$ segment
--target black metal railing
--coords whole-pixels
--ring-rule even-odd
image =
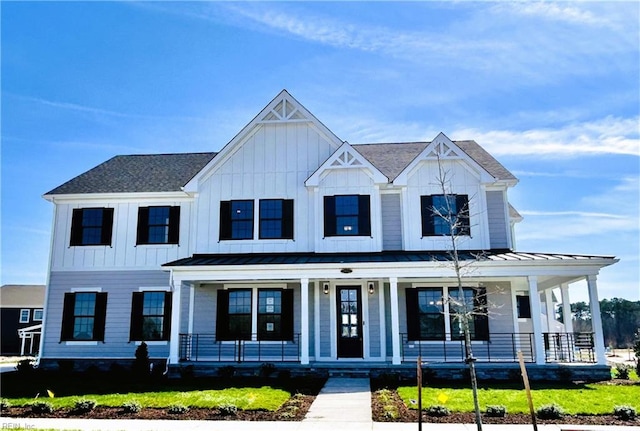
[[[594,333],[590,332],[584,333],[544,333],[545,361],[548,362],[571,363],[596,363],[595,350]]]
[[[218,340],[215,333],[194,333],[190,334],[180,334],[180,361],[243,362],[257,362],[261,361],[280,362],[300,362],[300,334],[294,334],[293,339],[277,341],[269,340],[259,340],[257,334],[252,334],[249,339],[225,340]]]
[[[474,358],[479,362],[518,362],[517,352],[521,351],[526,362],[535,362],[534,338],[533,333],[491,333],[488,340],[472,340],[472,350]],[[448,333],[435,340],[410,340],[406,334],[401,334],[402,348],[402,361],[414,361],[419,355],[424,361],[435,362],[464,362],[466,358],[464,339],[460,339],[458,335]]]

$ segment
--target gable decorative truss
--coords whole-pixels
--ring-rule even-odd
[[[296,122],[304,122],[327,140],[334,148],[338,148],[342,145],[342,141],[290,94],[286,90],[282,90],[271,102],[227,144],[222,148],[215,158],[187,183],[183,190],[187,192],[196,192],[198,188],[198,183],[211,176],[219,166],[223,165],[226,160],[233,154],[265,124]]]
[[[400,186],[407,185],[408,178],[415,169],[423,163],[427,161],[450,160],[459,160],[465,163],[467,167],[477,174],[480,178],[482,182],[490,183],[497,180],[490,174],[485,169],[469,156],[444,134],[441,131],[431,142],[411,163],[407,165],[399,175],[394,179],[393,183]]]
[[[321,180],[332,170],[345,169],[360,169],[370,176],[376,184],[387,183],[389,182],[388,178],[383,174],[346,141],[342,146],[331,155],[306,181],[305,186],[312,187],[318,186]]]

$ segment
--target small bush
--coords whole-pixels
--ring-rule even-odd
[[[87,413],[91,411],[96,407],[97,403],[95,400],[89,399],[80,399],[75,402],[74,406],[73,411],[77,413]]]
[[[564,410],[559,405],[555,404],[549,404],[540,407],[536,412],[537,417],[541,419],[560,419],[564,414]]]
[[[72,373],[74,369],[75,365],[74,361],[69,359],[63,359],[57,361],[58,368],[59,372],[66,375]]]
[[[230,378],[234,376],[236,371],[235,367],[228,365],[230,366],[225,366],[218,369],[218,376],[222,378]]]
[[[44,401],[37,401],[32,403],[31,402],[30,408],[31,406],[31,411],[36,414],[52,413],[54,410],[53,406],[50,402]]]
[[[149,378],[151,372],[150,367],[150,363],[148,349],[147,344],[143,341],[136,349],[135,354],[135,358],[132,367],[132,372],[135,378],[139,380],[143,381]]]
[[[616,373],[618,379],[629,380],[631,368],[623,364],[618,364],[615,368]]]
[[[276,371],[276,366],[272,363],[264,363],[262,364],[261,364],[259,372],[260,372],[260,376],[264,378],[268,378],[270,376]]]
[[[633,420],[637,417],[637,413],[634,407],[624,405],[622,406],[615,406],[613,411],[614,415],[619,419],[628,421],[629,420]]]
[[[173,404],[175,405],[171,405],[168,409],[168,413],[170,414],[179,415],[187,413],[190,409],[188,407],[180,404]]]
[[[304,401],[304,395],[300,394],[301,393],[297,393],[291,397],[288,402],[288,404],[296,406],[294,405],[297,405],[302,404]]]
[[[19,374],[27,375],[32,374],[35,370],[35,364],[33,360],[31,359],[23,359],[18,362],[16,366],[16,369]]]
[[[9,401],[5,399],[0,399],[0,410],[1,412],[5,412],[7,410],[11,407],[11,405]]]
[[[186,366],[180,366],[179,371],[181,379],[186,380],[190,380],[194,378],[195,374],[193,365],[188,365]]]
[[[492,406],[487,406],[486,411],[486,416],[491,417],[505,417],[507,413],[506,407],[502,405],[490,405]]]
[[[399,416],[399,412],[396,406],[391,404],[384,406],[384,417],[388,419],[394,420],[398,418]]]
[[[225,404],[218,407],[219,413],[222,416],[236,416],[238,411],[238,410],[237,406],[230,404]]]
[[[130,414],[138,413],[141,411],[142,407],[140,403],[136,401],[129,401],[124,403],[123,403],[121,407],[124,413],[132,413]]]
[[[439,417],[448,416],[451,414],[450,410],[446,407],[442,405],[433,405],[428,407],[425,412],[428,416],[435,417]]]

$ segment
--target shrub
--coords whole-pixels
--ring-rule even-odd
[[[399,412],[396,406],[391,404],[384,406],[384,416],[385,418],[394,420],[398,418],[399,416]]]
[[[73,360],[67,359],[57,360],[58,370],[59,372],[63,374],[69,374],[73,372],[75,364]]]
[[[168,409],[168,413],[170,414],[179,415],[187,413],[190,409],[186,406],[181,404],[173,404],[175,405],[171,405]]]
[[[219,413],[222,416],[236,416],[238,411],[238,410],[237,406],[230,404],[224,404],[218,407]]]
[[[234,376],[236,371],[234,366],[228,365],[230,366],[225,366],[218,369],[218,376],[222,377],[223,378],[230,378]]]
[[[96,407],[97,403],[95,400],[89,399],[80,399],[75,402],[74,406],[73,411],[77,413],[86,413],[91,411]]]
[[[613,411],[614,415],[619,419],[624,420],[633,420],[637,417],[637,413],[634,407],[625,405],[621,406],[615,406]]]
[[[33,360],[29,359],[23,359],[18,362],[16,366],[16,369],[19,374],[27,375],[32,374],[35,370],[35,365]]]
[[[289,406],[284,410],[280,413],[279,417],[283,420],[287,420],[294,419],[297,415],[299,411],[299,408],[295,406]]]
[[[439,417],[448,416],[451,414],[450,410],[446,407],[442,405],[433,405],[428,407],[425,412],[428,416],[435,417]]]
[[[7,410],[11,407],[11,405],[9,401],[5,399],[0,399],[0,411],[3,412]]]
[[[265,378],[268,377],[276,371],[276,366],[272,363],[262,363],[259,372],[260,372],[260,376]]]
[[[506,407],[502,405],[490,405],[492,406],[487,406],[486,411],[486,415],[489,417],[505,417],[507,413]]]
[[[179,369],[179,371],[181,379],[186,380],[190,380],[194,378],[195,374],[194,370],[194,366],[192,365],[183,366],[181,365]]]
[[[142,407],[140,403],[136,401],[128,401],[124,403],[123,403],[121,407],[124,413],[138,413],[141,411]]]
[[[563,408],[556,404],[548,404],[540,407],[536,412],[538,418],[543,419],[557,419],[561,418],[564,414]]]
[[[132,371],[135,377],[141,380],[144,380],[148,378],[150,374],[150,365],[148,349],[147,344],[143,341],[136,349],[134,362],[132,367]]]
[[[33,413],[37,414],[52,413],[54,409],[52,404],[50,402],[44,401],[37,401],[30,404],[31,410]]]
[[[615,369],[616,370],[617,378],[620,379],[627,380],[630,378],[630,374],[631,368],[623,364],[618,364]]]

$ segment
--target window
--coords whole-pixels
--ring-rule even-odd
[[[421,197],[422,236],[429,236],[448,235],[452,233],[455,235],[470,235],[470,226],[467,195],[430,195]],[[450,230],[453,226],[453,232]]]
[[[107,297],[107,293],[91,292],[66,293],[64,299],[62,326],[61,337],[61,341],[104,341],[104,335]]]
[[[486,313],[486,290],[482,288],[463,288],[463,302],[458,300],[458,288],[406,288],[407,326],[408,340],[460,340],[463,336],[461,325],[456,315],[457,308],[465,303],[474,311],[470,323],[470,332],[472,340],[488,340],[488,321]],[[449,327],[449,333],[446,332],[446,322]],[[446,295],[452,299],[446,302]],[[449,307],[443,306],[448,302]]]
[[[254,222],[253,218],[254,208],[254,200],[240,200],[236,201],[221,201],[220,210],[220,227],[219,240],[230,240],[253,239],[253,228]]]
[[[516,295],[516,299],[517,313],[518,318],[531,318],[531,312],[529,296],[527,295]]]
[[[30,319],[30,309],[21,309],[20,312],[19,323],[29,323]]]
[[[246,289],[231,289],[218,291],[217,308],[217,340],[250,340],[250,339],[283,341],[293,339],[293,293],[292,289],[256,288],[248,288]]]
[[[259,228],[259,239],[293,239],[293,200],[271,199],[266,199],[259,202],[259,215],[260,219]]]
[[[370,211],[370,195],[339,195],[337,196],[324,196],[324,233],[325,237],[336,236],[371,236]]]
[[[152,207],[140,207],[138,213],[137,244],[178,244],[179,240],[180,207],[176,206],[172,207],[168,206],[156,206]]]
[[[171,310],[171,300],[172,296],[171,292],[161,291],[145,291],[143,292],[134,292],[132,298],[130,337],[130,341],[158,341],[169,340],[170,336]]]
[[[105,245],[111,245],[113,218],[113,208],[87,208],[83,209],[74,209],[72,217],[70,246]]]
[[[43,309],[35,309],[33,313],[33,320],[36,321],[42,321],[43,319]]]

